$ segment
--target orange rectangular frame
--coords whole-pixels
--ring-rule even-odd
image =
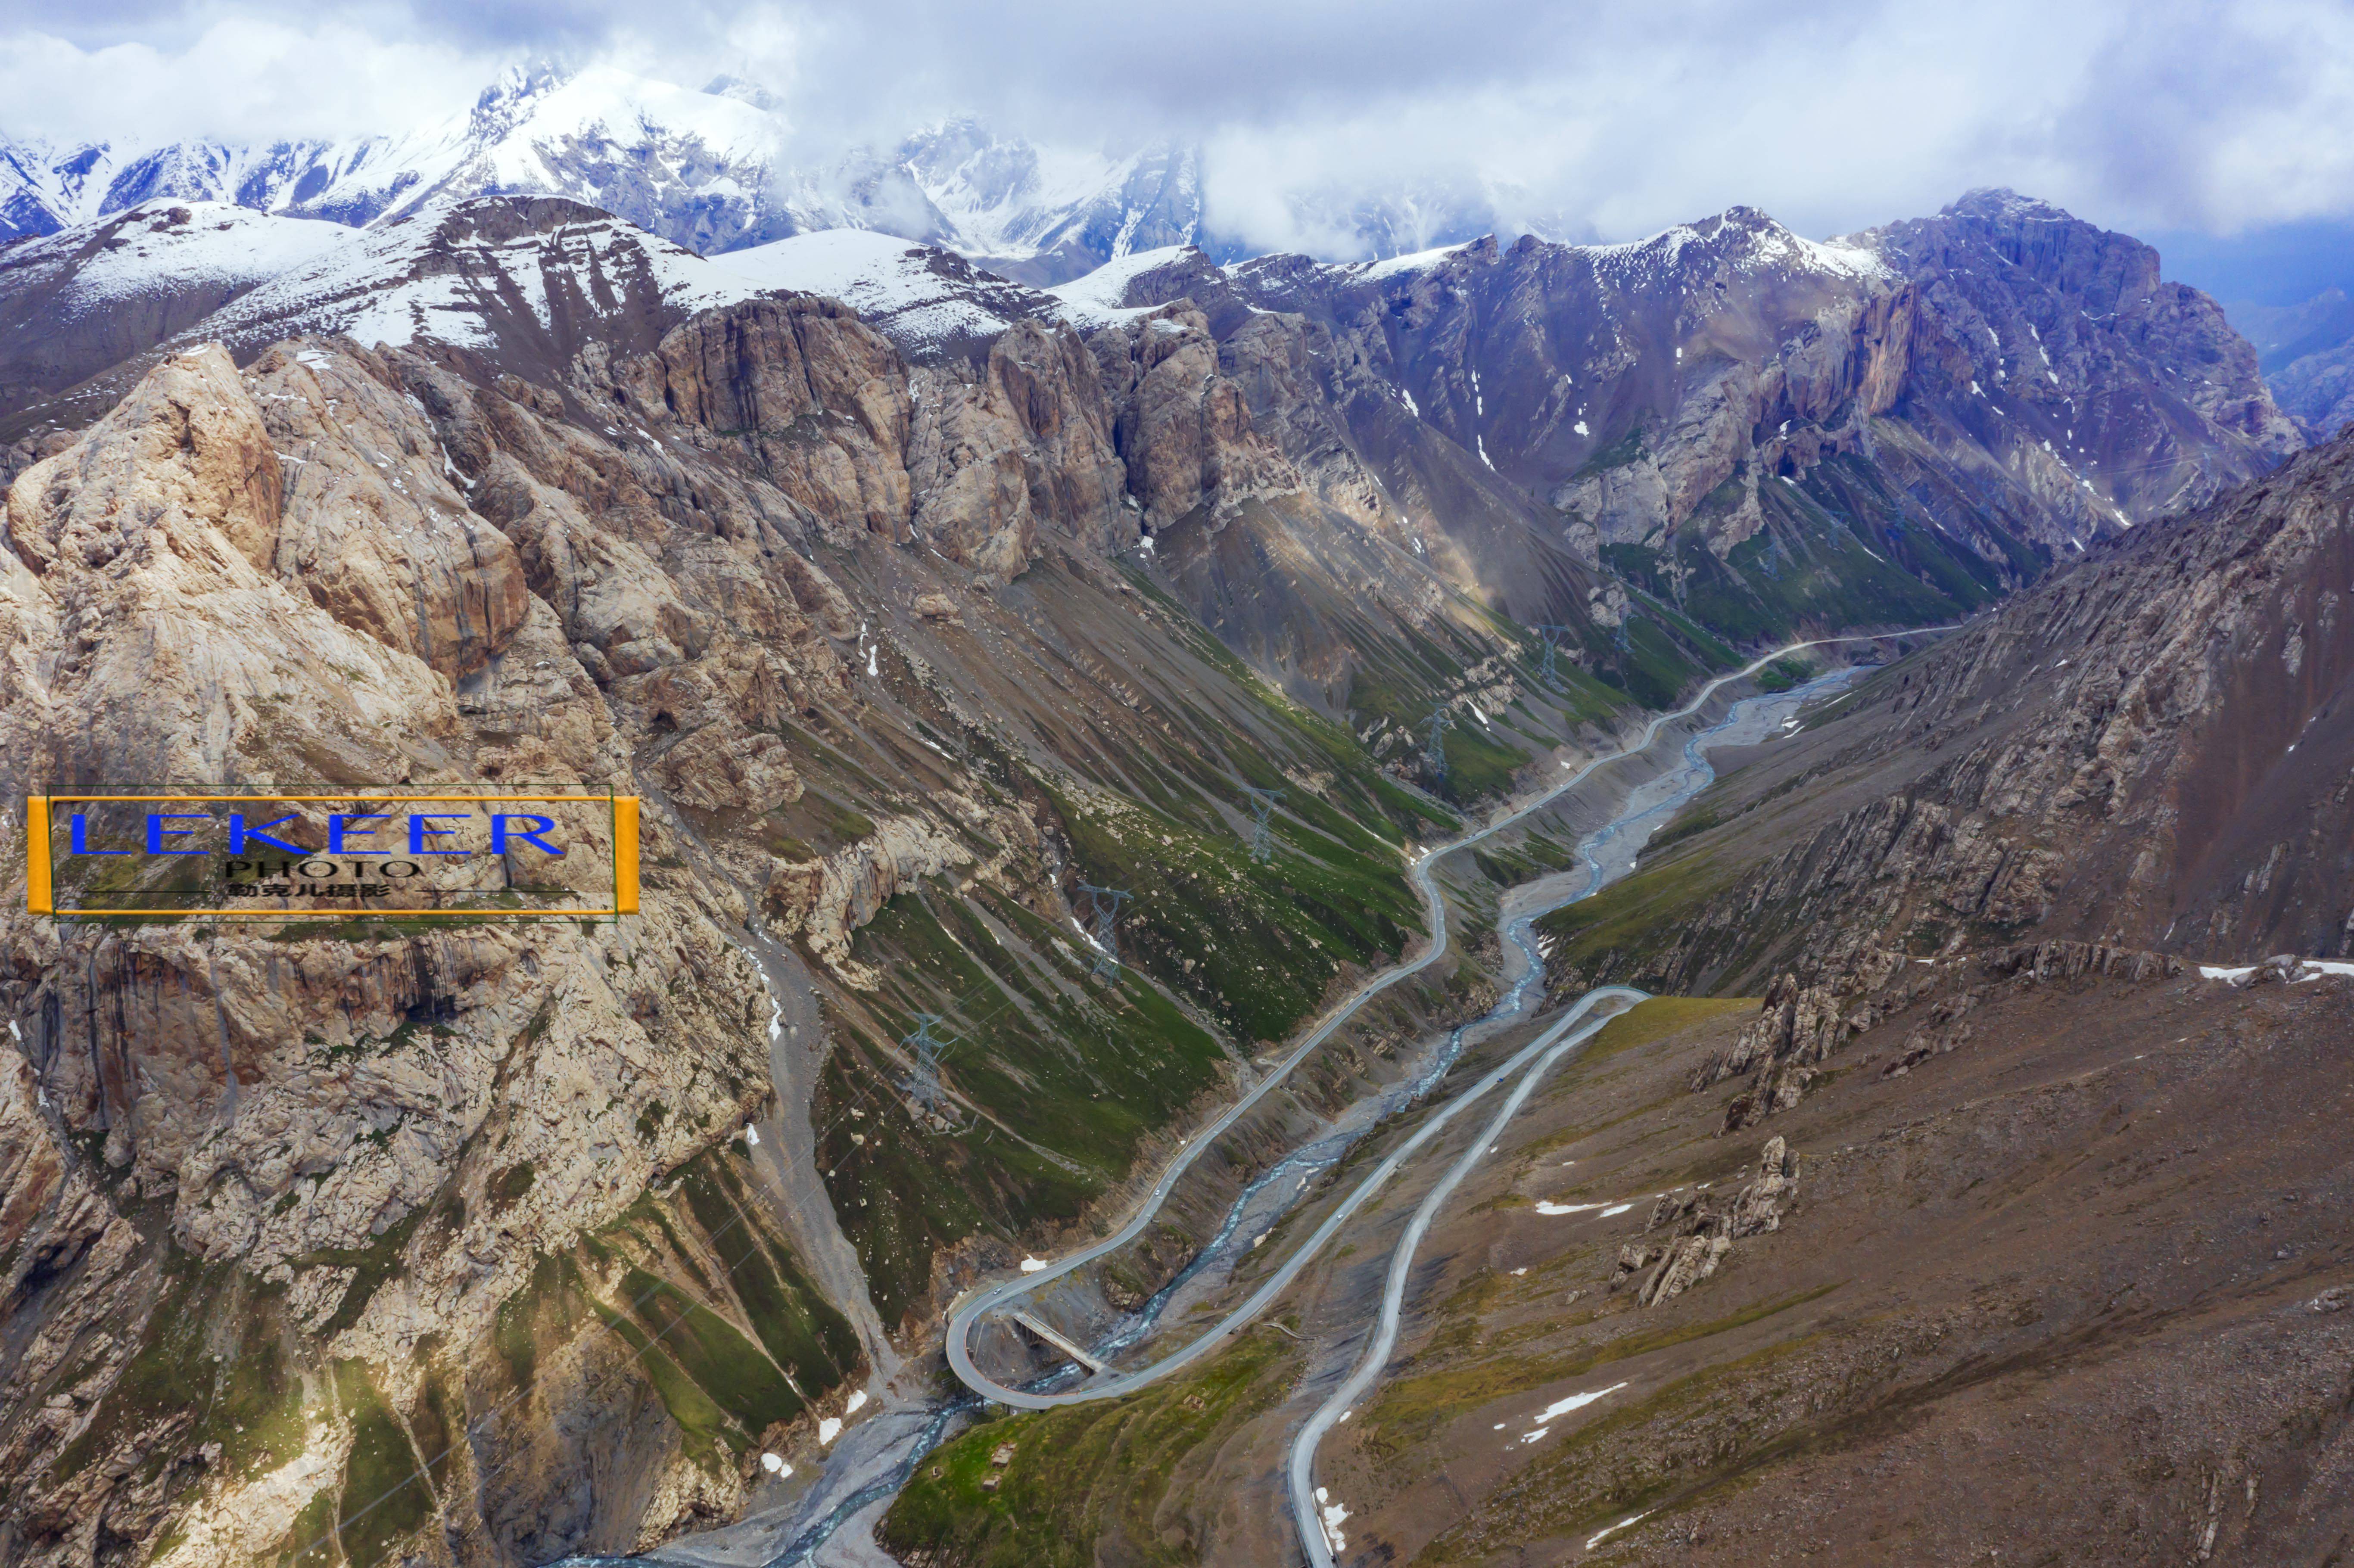
[[[494,803],[605,801],[611,814],[615,879],[614,895],[610,907],[537,910],[417,909],[370,911],[390,917],[599,917],[638,913],[640,903],[640,797],[525,794],[478,795],[439,794],[369,796],[343,793],[329,795],[160,794],[27,796],[27,896],[29,912],[47,915],[291,920],[349,917],[353,910],[156,909],[75,908],[59,911],[55,906],[49,807],[58,802],[228,801],[397,803],[441,802]]]

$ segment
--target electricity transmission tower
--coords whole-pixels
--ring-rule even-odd
[[[1543,639],[1543,649],[1538,673],[1538,680],[1547,683],[1556,683],[1558,678],[1557,660],[1558,654],[1558,641],[1573,635],[1571,628],[1556,625],[1541,624],[1531,627]]]
[[[1098,978],[1116,979],[1121,966],[1117,954],[1116,922],[1120,906],[1133,896],[1129,891],[1098,886],[1082,882],[1077,886],[1089,895],[1093,941],[1097,950],[1093,973]]]
[[[903,1086],[921,1107],[935,1115],[941,1115],[944,1099],[937,1070],[938,1055],[951,1043],[936,1037],[932,1030],[947,1021],[939,1015],[920,1012],[914,1014],[917,1027],[899,1043],[913,1054],[914,1062]]]
[[[1255,818],[1250,854],[1255,862],[1264,863],[1271,862],[1273,855],[1273,841],[1270,824],[1270,813],[1274,804],[1281,800],[1285,792],[1280,790],[1268,790],[1246,785],[1245,791]]]
[[[1429,729],[1424,753],[1426,764],[1435,779],[1446,777],[1447,762],[1442,743],[1443,733],[1453,725],[1448,708],[1442,706],[1433,711],[1428,721]]]

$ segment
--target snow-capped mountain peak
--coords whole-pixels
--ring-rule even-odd
[[[469,132],[481,142],[493,142],[512,132],[519,122],[529,113],[535,101],[565,84],[568,74],[552,64],[544,63],[510,66],[482,92],[468,115]]]
[[[755,84],[725,75],[697,90],[600,65],[572,70],[544,64],[509,68],[466,109],[429,123],[335,142],[291,140],[248,147],[207,141],[63,146],[0,138],[0,240],[91,223],[154,197],[228,203],[260,211],[365,226],[474,195],[554,195],[600,207],[703,254],[746,249],[812,229],[861,228],[950,249],[1034,284],[1058,282],[1118,256],[1199,238],[1202,202],[1198,159],[1191,148],[1164,143],[1121,151],[1044,147],[997,134],[970,115],[941,121],[886,150],[852,148],[810,156],[775,99]]]

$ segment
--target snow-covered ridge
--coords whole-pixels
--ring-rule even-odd
[[[7,254],[6,270],[14,288],[57,281],[49,304],[60,323],[119,307],[139,297],[210,286],[230,291],[260,283],[361,243],[358,232],[333,223],[271,217],[226,204],[164,200],[145,203],[96,228],[79,228],[31,242]]]
[[[734,238],[781,215],[770,175],[790,128],[779,116],[725,93],[701,92],[604,66],[575,72],[510,69],[463,112],[421,125],[335,142],[285,142],[257,149],[205,142],[56,148],[31,142],[0,143],[0,235],[46,232],[95,220],[154,197],[225,202],[260,211],[362,225],[411,214],[445,200],[492,193],[549,194],[581,200],[664,229],[666,214],[694,215],[686,225],[704,239]]]
[[[1867,243],[1845,237],[1819,241],[1802,237],[1760,211],[1738,206],[1717,217],[1673,225],[1638,239],[1609,244],[1544,243],[1553,252],[1585,261],[1598,277],[1619,288],[1644,289],[1676,282],[1676,275],[1691,264],[1688,253],[1700,252],[1708,266],[1722,263],[1735,275],[1825,278],[1850,283],[1893,276],[1892,269]],[[1373,260],[1312,263],[1307,272],[1338,283],[1384,283],[1440,270],[1458,262],[1498,237],[1493,237]],[[1230,266],[1228,275],[1247,281],[1265,295],[1278,298],[1296,285],[1286,259],[1261,258]],[[1078,288],[1093,280],[1082,280],[1065,288]]]
[[[1641,239],[1615,245],[1571,247],[1592,260],[1598,274],[1640,282],[1663,278],[1681,266],[1687,250],[1696,249],[1723,263],[1736,275],[1812,275],[1855,282],[1893,275],[1875,251],[1845,237],[1823,241],[1806,238],[1755,207],[1734,207],[1715,218],[1673,226]]]
[[[371,136],[241,146],[203,141],[64,146],[0,136],[0,240],[90,223],[154,197],[221,202],[265,212],[365,225],[405,216],[442,201],[492,194],[553,194],[601,207],[704,254],[746,249],[800,233],[843,228],[881,231],[1009,264],[1038,259],[1052,276],[1066,276],[1106,257],[1196,238],[1203,206],[1197,157],[1190,148],[1159,143],[1126,154],[1047,149],[992,135],[969,120],[933,126],[890,148],[849,147],[813,156],[765,93],[726,78],[695,90],[600,65],[576,72],[512,69],[460,114]]]
[[[597,274],[616,288],[640,276],[650,281],[662,304],[684,313],[748,298],[764,291],[758,283],[609,216],[499,236],[473,224],[466,204],[445,200],[411,217],[348,235],[349,241],[292,267],[207,318],[183,339],[257,343],[294,334],[342,334],[365,344],[404,344],[426,336],[465,347],[489,347],[496,337],[490,322],[500,307],[499,281],[512,281],[542,327],[554,325],[549,287],[556,275],[568,273],[581,298],[592,297],[588,280]],[[299,224],[300,219],[258,218],[262,224]]]
[[[716,258],[709,265],[745,280],[750,291],[790,290],[839,299],[911,354],[945,350],[961,342],[992,337],[1015,320],[1049,314],[1054,305],[1043,293],[981,272],[949,252],[864,230],[843,229],[798,236]]]
[[[628,295],[622,309],[650,311],[671,319],[779,291],[803,291],[840,299],[914,357],[991,339],[1015,320],[1053,316],[1049,296],[978,271],[951,253],[861,230],[823,231],[709,259],[587,207],[529,207],[525,198],[442,198],[412,216],[358,229],[207,205],[207,218],[227,217],[219,249],[232,252],[239,235],[255,271],[250,288],[175,341],[218,340],[249,346],[295,334],[340,334],[366,344],[429,339],[485,350],[519,324],[512,302],[519,296],[539,330],[557,330],[559,293],[575,313],[600,296]],[[172,269],[217,266],[202,247],[182,241],[175,247],[124,248],[148,280]],[[33,243],[46,249],[87,253],[97,230],[83,228]],[[111,251],[98,264],[120,270]]]
[[[1762,238],[1752,254],[1757,266],[1784,263],[1797,269],[1859,279],[1891,276],[1891,269],[1877,254],[1867,249],[1836,240],[1816,242],[1777,226],[1775,233]]]
[[[928,302],[938,292],[924,263],[928,249],[894,237],[863,230],[832,230],[798,236],[728,254],[720,265],[766,289],[795,290],[832,296],[864,312],[898,310]]]
[[[360,228],[207,202],[150,201],[124,214],[0,249],[0,293],[39,296],[44,315],[66,325],[147,295],[174,298],[208,312],[158,347],[219,340],[246,350],[293,334],[346,334],[366,344],[432,339],[482,351],[519,330],[565,334],[583,313],[622,313],[649,326],[765,294],[791,290],[840,299],[913,357],[970,350],[1022,319],[1054,320],[1059,307],[1050,295],[980,271],[956,254],[862,230],[823,231],[709,259],[588,206],[535,197],[441,198],[415,213]]]
[[[439,200],[487,192],[546,192],[618,209],[625,185],[657,199],[704,199],[756,208],[746,184],[763,185],[771,161],[784,143],[786,128],[777,116],[734,98],[694,90],[606,67],[593,67],[570,76],[510,71],[464,115],[400,135],[371,140],[340,178],[305,198],[305,205],[329,214],[366,221],[416,212]]]
[[[1084,276],[1046,291],[1061,302],[1063,315],[1075,325],[1085,328],[1131,321],[1149,313],[1149,308],[1133,308],[1123,305],[1130,281],[1180,260],[1190,248],[1179,245],[1129,254],[1117,258]]]
[[[1426,270],[1440,265],[1469,248],[1468,243],[1426,249],[1373,261],[1343,264],[1360,281],[1379,281],[1404,274]]]

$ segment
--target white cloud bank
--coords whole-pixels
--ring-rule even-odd
[[[1999,0],[1969,6],[1838,0],[1806,9],[1764,0],[1677,0],[1644,6],[1484,0],[1409,5],[1391,0],[1207,0],[1184,7],[1105,7],[1089,0],[1016,0],[989,8],[907,0],[843,5],[673,4],[654,33],[637,0],[411,5],[93,0],[68,14],[51,0],[0,7],[0,131],[61,140],[213,135],[237,142],[399,130],[462,107],[503,64],[541,55],[608,61],[693,85],[726,71],[772,93],[812,158],[850,141],[886,144],[913,126],[965,109],[1040,143],[1126,145],[1172,136],[1201,146],[1213,227],[1257,249],[1349,249],[1357,208],[1384,200],[1404,236],[1441,231],[1469,211],[1564,238],[1621,238],[1744,201],[1818,235],[1934,209],[1972,185],[2009,184],[2119,228],[2227,230],[2305,218],[2354,218],[2354,9],[2325,0]]]

